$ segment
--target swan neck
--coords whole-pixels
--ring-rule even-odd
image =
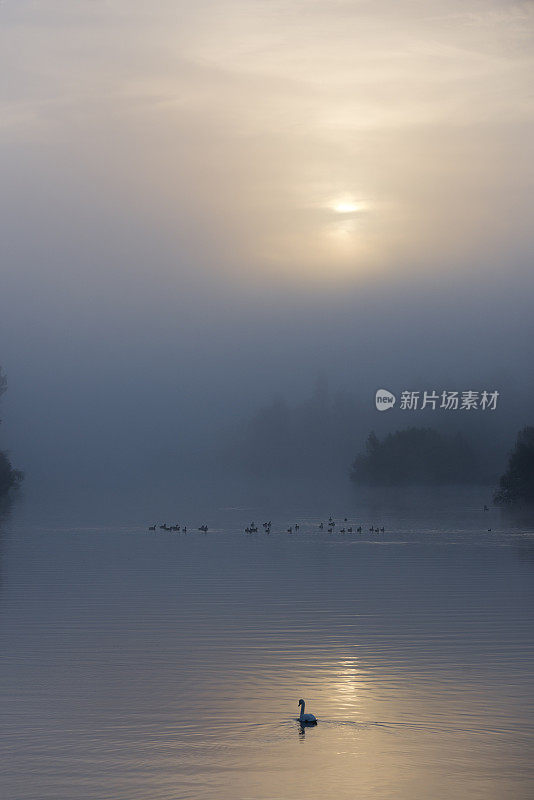
[[[304,715],[305,711],[305,702],[302,702],[301,706],[300,715],[301,719]]]

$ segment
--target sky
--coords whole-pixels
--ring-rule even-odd
[[[508,432],[528,423],[532,405],[533,149],[534,3],[462,0],[302,0],[266,2],[140,2],[136,0],[4,0],[0,5],[0,361],[11,384],[1,408],[3,444],[35,483],[52,475],[145,474],[166,452],[203,450],[231,425],[280,393],[297,402],[310,393],[318,373],[327,375],[332,387],[353,390],[371,402],[376,388],[501,387]]]

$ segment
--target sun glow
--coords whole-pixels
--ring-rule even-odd
[[[331,209],[337,213],[342,214],[350,214],[365,210],[367,208],[367,204],[363,201],[341,200],[336,200],[330,205]]]

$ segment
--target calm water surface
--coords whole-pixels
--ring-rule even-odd
[[[528,800],[534,796],[533,664],[534,646],[534,532],[531,526],[506,524],[494,510],[484,515],[478,498],[462,497],[429,507],[365,505],[311,511],[303,505],[281,509],[216,507],[203,516],[190,510],[188,534],[148,533],[146,520],[124,524],[39,523],[16,508],[2,526],[2,643],[1,691],[3,776],[1,797],[9,800],[173,800],[180,798],[251,800],[314,798],[433,799],[466,798]],[[330,514],[364,525],[364,534],[319,531],[317,525]],[[319,719],[318,727],[301,730],[296,720],[300,696]],[[243,534],[245,524],[273,519],[272,533]],[[207,536],[192,530],[205,521],[211,526]],[[298,534],[285,533],[289,522],[301,523]],[[370,524],[385,525],[386,533],[370,534]]]

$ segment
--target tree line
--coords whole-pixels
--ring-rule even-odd
[[[444,435],[431,428],[410,427],[387,435],[381,442],[373,431],[367,438],[364,452],[358,455],[351,466],[350,478],[354,483],[362,485],[439,485],[481,482],[480,478],[483,470],[479,456],[462,434]],[[513,448],[509,455],[507,467],[493,496],[494,503],[505,507],[534,506],[534,427],[528,426],[519,431]]]

